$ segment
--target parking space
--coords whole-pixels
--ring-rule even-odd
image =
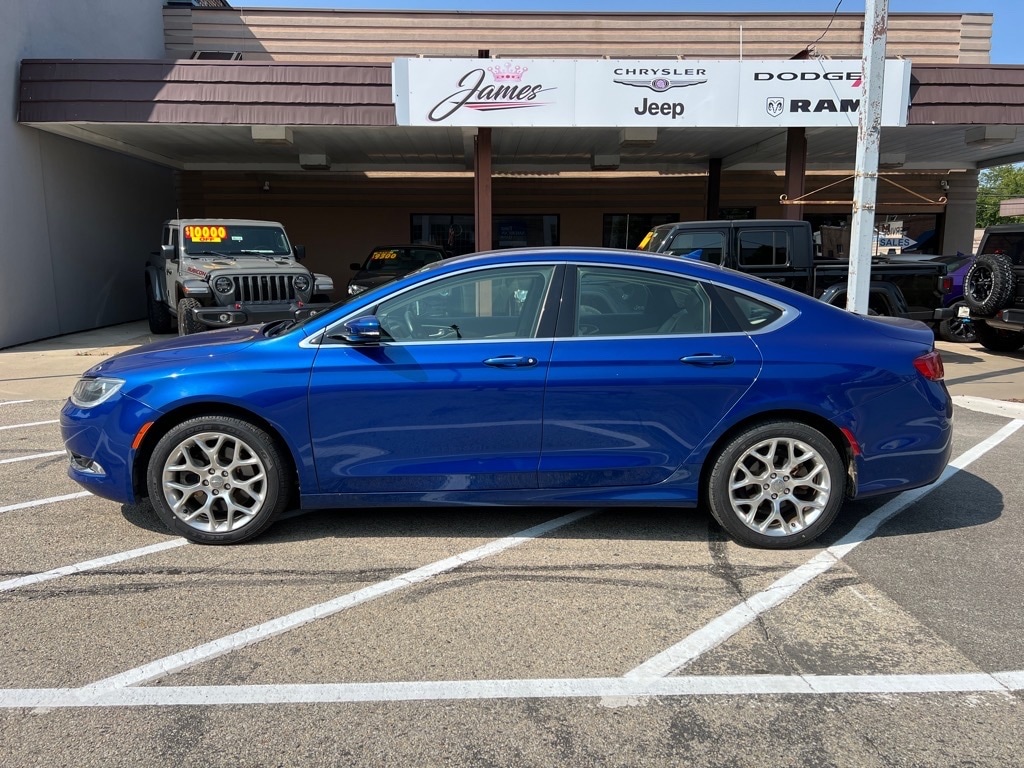
[[[732,763],[738,765],[950,765],[964,758],[976,765],[1013,766],[1023,733],[1024,631],[1020,455],[1024,445],[1018,356],[990,356],[978,347],[940,344],[957,407],[952,467],[941,485],[927,491],[850,503],[833,529],[813,546],[778,553],[748,549],[731,542],[703,511],[581,509],[485,509],[297,511],[251,544],[227,548],[196,546],[167,533],[146,503],[124,506],[93,497],[68,480],[56,419],[63,397],[80,371],[105,355],[147,339],[132,326],[107,330],[108,339],[45,342],[46,349],[11,356],[0,402],[0,639],[0,733],[11,764],[186,765],[233,764],[515,765]]]
[[[167,534],[146,505],[122,506],[80,492],[66,477],[56,423],[60,400],[8,401],[0,405],[0,599],[4,653],[0,655],[0,731],[9,745],[31,737],[53,755],[112,747],[111,712],[131,734],[115,743],[120,764],[200,764],[211,747],[232,749],[238,764],[297,764],[295,748],[326,756],[323,764],[548,764],[588,760],[588,764],[674,764],[680,759],[731,759],[735,764],[946,765],[965,750],[975,765],[1012,765],[1023,724],[1024,628],[1019,456],[1024,448],[1024,405],[1001,405],[994,414],[958,407],[953,464],[944,482],[929,491],[849,504],[834,530],[815,546],[780,552],[746,549],[727,539],[704,511],[528,509],[356,510],[292,514],[252,544],[202,548]],[[170,737],[212,717],[217,725],[203,725],[190,748]],[[906,745],[888,744],[896,732],[913,741],[916,760],[893,760]],[[34,751],[15,747],[10,765],[41,765]],[[800,737],[807,748],[787,754],[781,742]],[[717,745],[724,729],[745,735]],[[806,724],[832,732],[807,735]],[[269,727],[253,731],[254,717]]]

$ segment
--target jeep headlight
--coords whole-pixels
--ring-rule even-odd
[[[309,277],[305,275],[298,275],[294,277],[293,284],[296,290],[300,292],[305,292],[309,289],[310,285]]]
[[[233,281],[228,276],[220,276],[215,279],[213,284],[215,289],[218,293],[227,294],[232,292],[234,287]]]
[[[124,383],[122,379],[99,377],[101,378],[82,378],[76,384],[70,397],[72,403],[81,408],[92,408],[110,399],[120,390]]]

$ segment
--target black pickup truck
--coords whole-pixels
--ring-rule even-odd
[[[649,232],[639,246],[639,250],[696,258],[718,264],[781,284],[835,305],[845,307],[849,267],[848,262],[836,259],[817,259],[810,224],[804,221],[786,220],[723,220],[682,222],[658,226]],[[942,307],[942,297],[949,289],[945,264],[936,261],[890,262],[881,258],[872,260],[868,307],[870,313],[916,319],[934,325],[953,314],[953,310]]]
[[[967,306],[967,319],[973,327],[977,341],[991,351],[1014,352],[1024,347],[1024,224],[989,226],[985,231],[976,257],[964,280],[964,296]]]

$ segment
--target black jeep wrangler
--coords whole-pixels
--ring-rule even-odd
[[[975,330],[977,341],[990,350],[998,352],[1014,352],[1024,347],[1024,224],[990,226],[986,229],[975,261],[965,278],[964,295],[971,324]]]

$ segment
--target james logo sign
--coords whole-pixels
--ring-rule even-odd
[[[485,83],[486,74],[483,68],[472,69],[461,77],[457,83],[460,89],[438,102],[428,114],[428,119],[433,122],[443,121],[462,108],[483,112],[509,110],[545,106],[546,102],[536,101],[537,95],[549,89],[540,84],[524,84],[522,80],[529,68],[507,63],[486,68],[494,82]]]

